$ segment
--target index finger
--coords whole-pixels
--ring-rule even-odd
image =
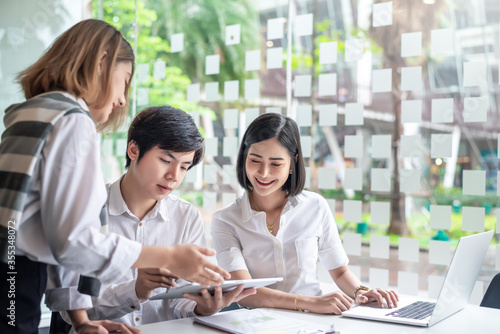
[[[224,283],[224,278],[226,279],[230,279],[231,275],[227,271],[216,265],[212,263],[207,261],[208,262],[205,267],[206,271],[211,275],[208,277],[213,277],[213,279],[221,284]],[[222,277],[218,276],[221,275]]]

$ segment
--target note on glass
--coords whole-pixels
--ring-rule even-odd
[[[436,299],[438,296],[442,286],[444,282],[444,276],[433,275],[429,275],[428,280],[428,298]]]
[[[401,34],[401,57],[421,56],[422,52],[422,32],[414,32],[412,33],[405,33]]]
[[[318,96],[333,96],[337,95],[337,74],[335,73],[331,73],[327,74],[320,74],[318,77]]]
[[[364,110],[364,105],[360,103],[346,103],[345,106],[345,125],[347,126],[358,125],[363,125],[364,123],[364,118],[363,114]]]
[[[226,33],[225,44],[227,45],[231,45],[240,44],[241,32],[241,28],[240,24],[238,24],[234,25],[226,26]]]
[[[454,54],[454,37],[452,29],[440,29],[436,30],[431,30],[431,56],[442,55],[450,55]]]
[[[372,75],[372,92],[375,93],[387,92],[391,92],[392,88],[392,69],[379,69],[377,70],[373,70]]]
[[[227,101],[234,101],[238,99],[239,93],[239,81],[237,80],[233,80],[229,81],[225,81],[224,86],[224,100]]]
[[[216,192],[204,191],[203,194],[203,209],[209,211],[215,211],[216,209],[216,204],[217,194]]]
[[[337,42],[323,42],[325,43],[320,43],[319,54],[319,63],[323,65],[324,64],[332,64],[337,62],[337,49],[338,47]]]
[[[391,189],[391,173],[389,169],[385,168],[372,168],[371,171],[371,190],[374,191],[389,192]]]
[[[174,53],[183,51],[184,45],[184,34],[182,33],[177,33],[179,34],[175,34],[171,35],[171,52]]]
[[[449,265],[451,257],[450,242],[446,241],[430,240],[429,243],[429,263],[432,264]]]
[[[452,157],[452,134],[431,134],[431,158],[447,158]]]
[[[295,83],[294,96],[297,97],[307,97],[311,96],[311,75],[296,75],[295,78]]]
[[[153,68],[153,75],[154,79],[158,79],[160,80],[165,78],[166,76],[165,72],[166,70],[166,65],[165,61],[159,60],[158,60],[154,63]]]
[[[499,158],[500,160],[500,134],[498,134],[497,141],[497,158]]]
[[[218,101],[219,99],[219,82],[207,82],[205,85],[205,89],[206,101]]]
[[[389,259],[389,237],[387,236],[382,236],[372,235],[370,238],[370,257],[376,258]]]
[[[486,171],[482,170],[463,170],[463,195],[471,195],[484,196],[485,194]]]
[[[266,107],[265,112],[266,113],[274,113],[281,114],[282,112],[282,108],[280,107]]]
[[[464,97],[464,107],[463,116],[464,122],[487,122],[487,113],[489,106],[489,101],[488,97]]]
[[[335,217],[335,211],[336,213],[335,206],[335,200],[333,199],[326,199],[328,205],[333,216],[334,215]]]
[[[310,187],[311,174],[310,167],[306,167],[305,170],[306,173],[305,174],[306,176],[304,188],[307,189]]]
[[[192,84],[188,85],[187,90],[187,102],[196,102],[200,101],[200,84],[198,83],[194,83],[196,84]]]
[[[406,158],[418,158],[425,154],[426,150],[422,144],[420,135],[402,135],[400,145],[400,153],[401,157]]]
[[[400,173],[400,190],[401,192],[410,193],[419,193],[421,190],[421,179],[420,170],[413,170],[403,169]]]
[[[189,111],[188,113],[192,118],[197,128],[198,127],[199,129],[200,125],[200,117],[199,112],[195,111]]]
[[[418,295],[418,273],[415,273],[398,271],[398,293],[407,295],[416,296]]]
[[[336,173],[335,168],[329,167],[322,167],[318,168],[318,188],[321,189],[336,189]]]
[[[372,145],[371,150],[372,154],[372,158],[380,159],[385,158],[390,158],[391,156],[391,152],[392,136],[390,135],[372,135]]]
[[[362,210],[362,201],[354,200],[344,200],[343,205],[344,221],[347,222],[361,222]]]
[[[295,32],[296,36],[308,36],[312,35],[313,31],[313,14],[305,14],[303,15],[297,15],[295,19]]]
[[[344,251],[345,249],[347,255],[358,256],[362,255],[361,254],[361,234],[344,232],[343,235],[343,243]]]
[[[414,91],[419,90],[423,88],[422,73],[422,66],[415,66],[411,67],[401,67],[401,91]]]
[[[358,190],[362,190],[362,169],[360,168],[346,168],[345,170],[344,183],[344,188],[347,189]]]
[[[279,39],[283,38],[284,34],[284,28],[285,18],[277,18],[273,19],[269,19],[267,22],[267,38],[268,40]]]
[[[259,98],[260,94],[260,79],[247,79],[249,80],[245,80],[245,88],[244,92],[245,96],[245,99],[255,99]]]
[[[451,206],[447,205],[430,205],[430,226],[432,229],[441,230],[439,229],[447,230],[451,228]]]
[[[224,112],[224,118],[223,116],[224,122],[224,128],[227,129],[238,129],[239,113],[238,109],[225,109]]]
[[[454,111],[453,98],[444,98],[442,99],[432,99],[431,106],[431,123],[452,123],[453,119]]]
[[[344,138],[344,156],[347,158],[361,158],[363,155],[363,136],[361,135],[346,135]]]
[[[127,148],[127,139],[117,139],[116,142],[116,154],[119,156],[123,156],[126,154]]]
[[[236,157],[236,156],[238,152],[238,138],[236,137],[224,137],[223,140],[223,156],[226,157]]]
[[[405,100],[401,102],[401,123],[418,123],[422,122],[422,100]]]
[[[373,201],[371,202],[370,202],[371,224],[383,225],[388,226],[390,222],[390,203],[388,202],[381,202]]]
[[[386,269],[384,269],[370,268],[369,273],[369,285],[375,287],[382,288],[380,289],[385,289],[389,288],[389,271]]]
[[[192,184],[193,183],[197,182],[199,177],[199,171],[203,170],[201,169],[204,163],[201,163],[193,167],[187,171],[184,179],[183,182]]]
[[[245,124],[244,126],[245,130],[251,123],[254,120],[258,117],[260,113],[259,108],[247,108],[243,111],[245,112]]]
[[[252,50],[250,51],[246,51],[245,58],[245,70],[247,71],[260,70],[261,61],[261,51],[259,50]]]
[[[497,196],[500,196],[500,171],[497,171]],[[497,234],[499,234],[500,233],[500,231],[499,229],[496,230],[499,231]],[[497,212],[500,212],[500,210],[497,210]]]
[[[348,62],[355,61],[359,60],[363,58],[363,54],[364,40],[362,39],[350,39],[345,41],[345,61]]]
[[[400,237],[399,239],[398,256],[399,261],[419,262],[419,240],[414,238],[410,238]]]
[[[390,2],[385,2],[374,4],[373,5],[373,21],[372,23],[373,27],[376,27],[392,25],[393,21],[393,5],[392,1],[388,1]]]
[[[462,209],[462,230],[472,232],[484,232],[485,228],[485,207],[467,207],[463,206]]]
[[[222,195],[222,207],[225,207],[233,203],[237,198],[236,194],[235,193],[231,193],[223,192]]]
[[[326,104],[324,105],[320,105],[319,108],[319,126],[336,126],[337,124],[337,104]]]
[[[111,139],[104,139],[102,142],[102,152],[103,156],[112,156],[113,154],[113,140]]]
[[[301,136],[301,138],[300,138],[303,156],[304,158],[308,158],[311,157],[311,151],[312,141],[311,136]]]
[[[297,125],[300,127],[310,127],[312,123],[312,105],[308,104],[306,105],[301,105],[297,106],[296,121]]]
[[[206,56],[205,67],[205,74],[207,75],[218,74],[220,71],[220,56],[218,55],[208,55],[210,56]]]
[[[137,79],[138,83],[141,83],[146,81],[149,77],[149,63],[143,63],[137,65]]]
[[[205,164],[203,167],[203,181],[208,184],[216,184],[217,182],[217,167],[214,165],[209,164]]]
[[[222,166],[223,170],[223,180],[222,180],[224,185],[234,185],[238,184],[235,166],[234,166],[230,164],[227,164]]]
[[[137,105],[140,106],[144,106],[149,104],[149,88],[138,88],[137,91]]]
[[[277,47],[275,48],[268,48],[267,51],[267,69],[275,69],[282,68],[283,66],[283,48],[281,47]]]
[[[105,181],[106,183],[107,181],[112,179],[112,173],[113,167],[111,163],[102,162],[102,176]]]
[[[210,138],[205,138],[204,143],[205,141],[205,155],[207,156],[211,156],[213,157],[218,156],[218,138],[216,137],[212,137]]]
[[[482,61],[480,62],[464,62],[463,75],[463,87],[470,87],[477,86],[484,89],[488,89],[488,85],[486,77],[486,63]]]

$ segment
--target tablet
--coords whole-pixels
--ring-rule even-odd
[[[212,295],[214,291],[214,286],[206,287],[201,285],[197,283],[189,283],[183,286],[175,287],[169,289],[164,293],[159,294],[151,297],[150,300],[168,299],[183,298],[183,293],[197,294],[201,294],[201,290],[206,288]],[[228,292],[233,290],[239,285],[244,284],[244,289],[253,288],[258,288],[270,285],[281,281],[284,279],[281,277],[276,277],[274,278],[246,279],[244,280],[226,280],[221,286],[223,292]]]

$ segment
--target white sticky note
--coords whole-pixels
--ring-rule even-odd
[[[401,67],[401,91],[416,91],[422,89],[423,85],[422,76],[422,66],[416,66],[412,67]]]
[[[310,167],[306,167],[305,169],[306,175],[304,188],[307,189],[310,187],[311,174]]]
[[[391,92],[392,90],[392,69],[379,69],[377,70],[373,70],[372,75],[372,93]]]
[[[205,164],[203,167],[203,181],[208,184],[217,184],[217,166],[210,164]]]
[[[337,74],[335,73],[332,73],[328,74],[320,74],[318,77],[318,96],[333,96],[337,95]]]
[[[274,19],[269,19],[267,22],[267,38],[268,40],[279,39],[283,38],[284,34],[284,25],[285,19],[283,18],[276,18]]]
[[[160,80],[165,78],[166,76],[165,72],[166,70],[166,65],[165,61],[159,60],[158,60],[154,63],[153,68],[153,75],[154,79],[156,79]]]
[[[140,106],[144,106],[149,104],[149,88],[138,88],[137,91],[137,105]]]
[[[218,138],[214,137],[210,138],[205,138],[204,143],[205,141],[205,155],[214,157],[218,156]]]
[[[312,139],[311,136],[301,136],[300,140],[301,142],[301,146],[304,159],[305,158],[310,158],[311,156]]]
[[[452,29],[440,29],[436,30],[431,30],[431,56],[442,55],[450,55],[454,54],[454,37]]]
[[[452,157],[452,134],[431,134],[431,158],[447,158]]]
[[[143,63],[137,65],[137,79],[138,83],[142,83],[146,81],[149,77],[149,63]]]
[[[198,111],[189,111],[188,113],[192,118],[197,128],[198,127],[199,129],[200,125],[200,116]]]
[[[312,35],[313,31],[313,14],[305,14],[303,15],[297,15],[295,19],[295,35],[298,36],[308,36]]]
[[[429,242],[429,264],[449,265],[451,257],[450,242],[447,241],[431,240]]]
[[[391,152],[392,136],[390,135],[373,135],[372,138],[372,144],[371,148],[372,158],[380,158],[378,159],[386,158],[390,158],[391,156]]]
[[[485,229],[485,207],[467,207],[463,206],[462,209],[462,230],[472,232],[483,232]]]
[[[238,138],[236,137],[224,137],[223,140],[223,156],[226,157],[236,157],[236,156],[238,152]]]
[[[344,137],[344,156],[347,158],[361,158],[363,155],[363,136],[359,135],[348,135]]]
[[[350,39],[345,41],[345,61],[348,62],[356,61],[362,59],[364,51],[364,40],[362,39]]]
[[[333,216],[335,216],[336,208],[336,203],[335,205],[336,201],[333,199],[326,199],[328,205]]]
[[[401,102],[401,123],[422,123],[422,100],[405,100]]]
[[[220,56],[218,55],[208,55],[210,56],[206,56],[205,65],[205,74],[207,75],[218,74],[220,71]]]
[[[311,75],[296,75],[295,78],[295,83],[294,96],[297,97],[307,97],[311,96]]]
[[[444,276],[433,275],[429,275],[428,280],[428,298],[436,299],[438,296],[445,279]]]
[[[198,179],[199,174],[201,178],[200,172],[202,167],[202,163],[201,163],[198,165],[194,166],[186,172],[186,175],[183,181],[184,183],[188,183],[190,184],[195,183],[199,180]]]
[[[388,192],[391,190],[391,173],[389,169],[385,168],[372,168],[371,171],[371,191],[375,191]]]
[[[497,158],[499,158],[500,160],[500,134],[498,134],[497,141]]]
[[[389,287],[389,271],[386,269],[384,269],[370,268],[369,273],[369,285],[375,287],[377,287],[383,289],[388,289]]]
[[[500,171],[497,171],[497,196],[500,196]],[[497,210],[497,212],[500,212],[500,210]]]
[[[421,190],[421,175],[420,170],[411,170],[403,169],[400,173],[400,190],[401,192],[410,193],[419,193]]]
[[[228,164],[222,166],[223,170],[223,180],[222,180],[224,185],[236,185],[238,184],[235,166]]]
[[[497,245],[496,248],[495,266],[495,270],[500,271],[500,245]]]
[[[245,99],[258,99],[260,95],[260,79],[248,79],[250,80],[245,80]]]
[[[419,262],[419,240],[414,238],[410,238],[400,237],[399,240],[398,253],[398,257],[399,261]]]
[[[468,303],[474,305],[479,306],[482,300],[484,293],[484,282],[480,281],[476,281],[475,283],[469,299]]]
[[[194,83],[196,84],[191,84],[187,86],[187,94],[186,92],[187,98],[187,102],[199,102],[200,100],[200,84],[198,83]]]
[[[344,221],[347,222],[361,222],[362,216],[362,201],[354,200],[344,200],[343,205]]]
[[[430,227],[437,230],[442,229],[447,230],[451,228],[451,215],[452,211],[451,206],[447,205],[430,205]]]
[[[227,45],[231,45],[240,44],[241,32],[241,28],[240,24],[238,24],[234,25],[226,26],[226,33],[225,44]]]
[[[301,105],[297,106],[296,118],[296,122],[299,127],[310,127],[312,123],[312,105],[306,104],[308,105]]]
[[[282,108],[280,107],[266,107],[265,112],[266,113],[274,113],[281,114],[282,112]]]
[[[227,129],[237,129],[238,127],[239,117],[239,113],[238,109],[225,109],[224,112],[224,118],[223,116],[224,122],[224,128]]]
[[[388,1],[390,2],[385,2],[373,4],[373,21],[372,23],[373,27],[376,27],[392,25],[393,21],[393,5],[392,1]]]
[[[112,178],[112,174],[113,166],[111,163],[103,162],[101,166],[102,174],[102,176],[105,182],[110,182]]]
[[[486,77],[486,63],[482,61],[480,62],[465,62],[463,70],[463,87],[467,87],[478,86],[487,89],[488,85]]]
[[[224,86],[224,100],[227,101],[234,101],[238,99],[239,93],[239,81],[237,80],[233,80],[229,81],[225,81]]]
[[[217,194],[216,192],[203,191],[203,209],[209,211],[214,211],[216,210]]]
[[[388,236],[384,236],[372,235],[370,238],[370,257],[376,258],[389,259],[389,238]]]
[[[484,196],[485,194],[486,171],[482,170],[463,170],[463,195],[471,195]]]
[[[174,53],[183,51],[184,47],[184,34],[182,33],[177,33],[179,34],[175,34],[171,35],[171,52]]]
[[[218,101],[220,97],[219,96],[219,82],[207,82],[205,85],[205,89],[206,101]]]
[[[362,255],[361,254],[361,234],[353,233],[349,233],[345,232],[344,234],[343,232],[343,243],[344,251],[345,249],[347,255],[358,256]]]
[[[222,195],[222,207],[225,207],[230,205],[237,199],[237,195],[235,193],[231,193],[223,192]]]
[[[105,156],[112,156],[113,154],[113,140],[111,139],[104,139],[102,142],[102,155]]]
[[[251,51],[246,51],[245,56],[245,70],[247,71],[260,70],[261,62],[261,50],[249,50]]]
[[[336,189],[336,172],[335,168],[325,167],[319,167],[318,170],[318,188],[321,189]]]
[[[400,153],[401,157],[406,158],[417,158],[422,156],[427,151],[422,144],[421,137],[420,135],[401,135],[401,146]]]
[[[363,182],[362,173],[362,169],[360,168],[346,168],[345,170],[344,183],[344,188],[347,189],[358,190],[362,190],[362,180]]]
[[[363,114],[364,110],[364,105],[360,103],[346,103],[345,106],[345,125],[348,126],[359,125],[363,125],[364,123],[364,118]]]
[[[281,47],[277,47],[275,48],[268,48],[267,51],[267,69],[275,69],[282,68],[283,66],[283,48]]]
[[[117,139],[116,142],[116,155],[120,156],[124,156],[126,155],[127,147],[127,139],[123,139]]]
[[[431,106],[431,123],[452,123],[454,114],[454,107],[453,98],[444,98],[442,99],[432,99]]]
[[[412,33],[405,33],[401,34],[401,57],[421,56],[422,52],[422,32],[414,32]]]
[[[464,97],[464,107],[463,116],[464,122],[487,122],[487,113],[489,106],[489,101],[488,97]]]
[[[337,42],[323,42],[325,43],[320,43],[319,52],[319,63],[323,65],[324,64],[332,64],[337,62],[337,49],[338,47]]]
[[[324,105],[320,105],[319,108],[319,126],[336,126],[337,124],[337,111],[338,107],[337,104],[326,104]]]
[[[398,293],[407,295],[416,296],[418,295],[418,274],[414,273],[398,271]]]
[[[382,202],[372,201],[371,203],[370,201],[370,206],[371,224],[374,224],[388,226],[390,222],[390,203],[388,202]]]
[[[245,114],[245,129],[259,116],[260,112],[259,108],[247,108],[244,110]]]

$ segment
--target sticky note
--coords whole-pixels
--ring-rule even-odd
[[[348,126],[359,125],[363,125],[364,123],[364,115],[363,117],[364,108],[363,104],[359,103],[346,103],[345,106],[345,125]]]
[[[421,56],[422,52],[422,32],[414,32],[412,33],[405,33],[401,34],[401,57]]]
[[[311,96],[311,75],[296,75],[295,78],[295,83],[294,96],[297,97],[307,97]]]
[[[372,23],[373,27],[376,27],[392,25],[393,21],[393,5],[392,1],[388,1],[390,2],[385,2],[373,4],[373,21]]]
[[[208,55],[210,56],[206,56],[205,65],[205,74],[207,75],[218,74],[220,71],[220,56],[218,55]]]
[[[343,243],[344,251],[345,249],[347,255],[360,256],[361,254],[361,234],[344,232],[343,235]]]
[[[208,184],[217,184],[217,168],[215,165],[209,164],[205,164],[203,167],[203,181]]]
[[[205,138],[204,143],[205,141],[205,155],[207,156],[211,156],[213,157],[218,156],[218,138],[214,137],[210,137],[212,138]]]
[[[407,295],[416,296],[418,295],[418,274],[416,273],[398,271],[398,293]]]
[[[429,264],[449,265],[451,257],[450,242],[446,241],[430,240],[429,243]]]
[[[231,205],[237,198],[236,194],[235,193],[231,193],[223,192],[222,195],[222,207],[225,207]]]
[[[486,63],[482,61],[478,62],[465,62],[463,70],[463,87],[471,87],[476,86],[480,87],[484,89],[488,89],[488,85],[486,77]]]
[[[335,200],[333,199],[329,199],[327,198],[326,200],[331,212],[334,216],[336,211],[335,208],[336,208],[335,205]]]
[[[487,113],[489,106],[489,102],[488,97],[464,97],[464,107],[463,116],[464,122],[487,122]]]
[[[149,104],[149,88],[137,88],[137,105],[140,106],[144,106]]]
[[[364,40],[362,39],[350,39],[345,41],[345,61],[348,62],[356,61],[362,59],[363,55]]]
[[[370,203],[370,208],[371,222],[372,224],[383,225],[388,226],[390,222],[390,203],[388,202],[383,202],[373,201],[371,202]]]
[[[497,143],[497,158],[499,158],[500,160],[500,134],[498,134]]]
[[[268,113],[274,113],[281,114],[282,112],[282,108],[280,107],[266,107],[266,108],[265,112]]]
[[[401,135],[401,144],[400,153],[401,157],[406,158],[417,158],[422,156],[427,151],[422,144],[420,135]]]
[[[454,54],[454,37],[452,29],[440,29],[436,30],[431,30],[431,56],[442,55],[450,55]]]
[[[309,158],[311,157],[311,153],[312,141],[311,136],[301,136],[301,146],[304,159],[305,158]]]
[[[238,24],[234,25],[226,26],[226,33],[225,44],[227,45],[231,45],[240,44],[241,32],[241,28],[240,24]]]
[[[192,118],[197,128],[198,127],[199,129],[200,125],[200,119],[199,112],[195,111],[191,111],[187,113],[192,117]]]
[[[280,18],[270,19],[267,22],[267,38],[268,40],[279,39],[283,38],[284,34],[284,25],[285,19],[281,17]]]
[[[258,117],[260,113],[259,108],[246,108],[245,111],[245,129],[251,124],[253,120],[254,120]]]
[[[376,258],[389,259],[389,238],[388,236],[384,236],[372,235],[370,238],[370,257]]]
[[[363,154],[363,136],[359,135],[346,135],[344,138],[344,156],[347,158],[361,158]]]
[[[231,165],[232,164],[227,164],[222,166],[223,172],[223,184],[226,185],[236,185],[238,184],[235,166]]]
[[[422,66],[415,66],[411,67],[401,67],[401,91],[415,91],[419,90],[423,88],[422,73]]]
[[[296,36],[308,36],[312,35],[313,31],[313,14],[305,14],[303,15],[297,15],[295,19],[295,32]]]
[[[380,69],[376,70],[373,70],[372,75],[372,93],[391,92],[392,90],[392,69]]]
[[[219,82],[207,82],[205,85],[205,89],[206,101],[218,101],[219,99]]]
[[[421,175],[419,170],[412,170],[404,169],[400,171],[400,190],[401,192],[410,193],[417,193],[421,191]]]
[[[463,170],[463,195],[471,195],[484,196],[485,194],[486,171],[482,170]]]
[[[337,62],[337,49],[338,47],[337,42],[323,42],[325,43],[320,43],[319,52],[319,63],[323,65],[326,64],[332,64]]]
[[[179,34],[175,34],[171,35],[171,52],[174,53],[183,51],[184,47],[184,34],[182,33],[177,33]]]
[[[497,171],[497,196],[500,196],[500,171]],[[496,211],[499,212],[500,212],[500,210]]]
[[[227,129],[238,129],[239,113],[238,109],[226,109],[225,108],[223,117],[224,123],[224,128]]]
[[[225,81],[224,86],[224,100],[227,101],[233,101],[238,99],[239,93],[239,81],[237,80],[233,80],[229,81]]]
[[[236,157],[236,156],[238,152],[238,138],[236,137],[224,137],[223,140],[223,156],[228,157]]]
[[[438,297],[439,293],[444,282],[444,276],[433,275],[429,275],[428,280],[428,297],[434,299]]]
[[[149,63],[143,63],[137,65],[137,81],[140,83],[145,82],[149,77]]]
[[[297,125],[300,127],[310,127],[312,123],[312,105],[308,104],[306,105],[301,105],[297,106],[296,121]]]
[[[160,79],[158,80],[164,79],[166,75],[165,73],[166,69],[166,65],[165,61],[159,60],[158,60],[154,63],[153,68],[153,75],[154,79]]]
[[[452,157],[452,134],[431,134],[431,158],[447,158]]]
[[[187,102],[199,102],[200,100],[200,85],[199,83],[195,83],[187,86]]]
[[[127,147],[127,139],[117,139],[116,142],[116,155],[120,157],[126,155]]]
[[[204,191],[203,194],[203,209],[209,211],[215,211],[216,209],[216,205],[217,193],[215,192]]]
[[[183,181],[185,183],[190,183],[190,184],[198,182],[200,172],[203,165],[203,163],[197,164],[199,165],[194,166],[186,172],[186,175]]]
[[[267,69],[275,69],[282,68],[283,66],[283,48],[281,47],[276,47],[274,48],[268,48],[267,51]]]
[[[308,189],[310,186],[311,174],[310,167],[306,167],[305,169],[306,173],[305,186],[304,184],[305,189]]]
[[[430,205],[430,227],[437,230],[442,229],[447,230],[451,228],[451,206],[447,205]]]
[[[401,102],[401,123],[422,123],[422,100],[405,100]]]
[[[388,192],[391,190],[391,173],[389,169],[385,168],[372,168],[371,171],[371,191],[375,191]]]
[[[399,261],[419,262],[419,240],[414,238],[410,238],[400,237],[399,240],[398,253],[398,257]]]
[[[345,170],[344,183],[344,188],[347,189],[358,190],[362,190],[362,169],[360,168],[346,168]]]
[[[369,285],[375,287],[377,287],[383,289],[388,289],[389,287],[389,271],[386,269],[369,268]]]
[[[245,96],[245,99],[255,99],[259,98],[260,94],[260,79],[248,79],[250,80],[245,80],[245,88],[244,92]]]
[[[320,74],[318,77],[318,96],[333,96],[337,95],[337,74],[335,73],[332,73],[328,74]]]
[[[391,156],[392,135],[373,135],[372,138],[372,144],[371,148],[372,158],[390,158]]]
[[[462,230],[472,232],[483,232],[485,229],[485,207],[467,207],[463,206],[462,209]]]
[[[362,202],[357,200],[344,200],[343,205],[344,221],[347,222],[361,222],[362,212]]]
[[[249,50],[251,51],[246,51],[245,56],[245,70],[247,71],[260,70],[261,62],[261,50]]]
[[[320,105],[319,108],[319,126],[336,126],[337,124],[337,108],[338,110],[337,104],[326,104],[324,105]]]
[[[335,168],[327,167],[322,167],[318,168],[318,188],[321,189],[336,189],[336,172]]]
[[[441,99],[432,99],[431,106],[431,123],[453,123],[453,118],[454,112],[453,99],[451,98],[445,98]]]
[[[109,163],[103,162],[102,165],[101,169],[102,171],[102,175],[105,182],[110,182],[112,178],[112,173],[113,167],[111,163]]]
[[[113,154],[113,140],[111,139],[104,139],[102,142],[102,152],[103,156],[112,156]]]

